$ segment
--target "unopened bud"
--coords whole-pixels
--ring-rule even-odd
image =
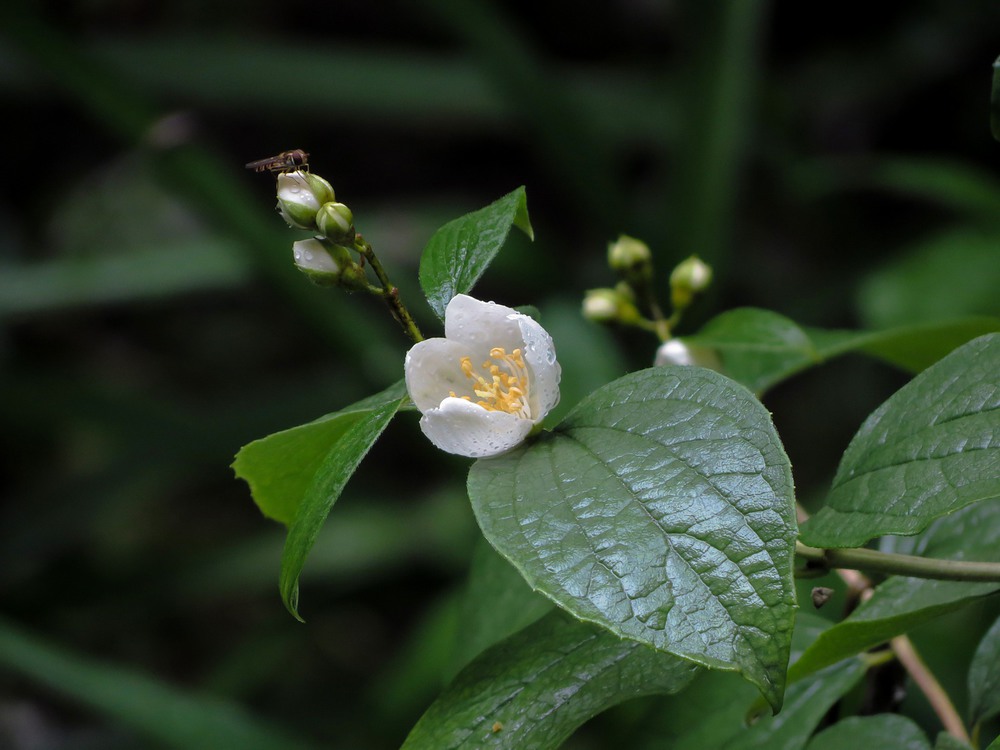
[[[290,227],[302,229],[316,229],[316,214],[322,205],[335,200],[333,187],[323,178],[308,172],[296,171],[287,173],[282,173],[277,176],[277,188],[278,210]]]
[[[640,319],[641,315],[629,295],[624,294],[616,289],[602,288],[587,291],[583,301],[582,310],[584,317],[595,322],[606,323],[616,322],[625,323],[632,323]]]
[[[327,244],[315,238],[293,242],[293,257],[296,267],[305,274],[315,283],[326,286],[339,284],[345,269],[350,266],[355,265],[347,249],[339,246]]]
[[[686,366],[696,365],[721,372],[721,362],[715,350],[705,347],[690,345],[679,339],[670,339],[658,347],[654,361],[655,366],[675,365]]]
[[[622,234],[616,242],[610,243],[608,247],[608,258],[609,266],[632,282],[645,282],[650,280],[652,276],[652,255],[648,246],[640,240]]]
[[[671,274],[670,281],[672,302],[675,309],[682,309],[688,306],[696,293],[703,291],[710,285],[712,277],[712,268],[696,256],[692,255],[677,265]]]
[[[323,204],[316,215],[316,225],[321,234],[334,241],[339,241],[354,238],[353,213],[344,203],[328,202]]]

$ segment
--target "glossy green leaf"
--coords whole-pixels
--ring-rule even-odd
[[[1000,736],[996,737],[985,750],[1000,750]],[[1000,138],[997,139],[1000,140]]]
[[[713,349],[721,360],[721,371],[759,394],[797,373],[835,357],[852,352],[864,353],[913,372],[919,372],[962,344],[980,335],[1000,330],[1000,319],[985,317],[964,318],[950,321],[925,323],[872,332],[832,331],[802,327],[778,313],[754,308],[741,308],[724,313],[709,321],[697,334],[681,338],[687,344]]]
[[[874,716],[852,717],[839,721],[831,727],[819,733],[808,745],[808,750],[845,750],[845,748],[879,748],[879,750],[931,750],[931,745],[927,737],[916,723],[907,717],[893,714],[880,714]]]
[[[480,526],[490,543],[519,569],[529,584],[581,619],[597,623],[620,635],[714,668],[738,671],[757,686],[776,709],[780,705],[795,607],[791,568],[795,529],[790,466],[765,408],[744,388],[717,373],[693,367],[659,367],[633,373],[610,383],[581,402],[553,432],[506,455],[476,462],[469,475],[469,494]]]
[[[285,733],[249,714],[236,704],[220,698],[184,692],[154,678],[130,669],[101,662],[45,641],[0,618],[0,666],[6,674],[16,674],[124,725],[159,745],[186,750],[217,750],[221,748],[239,748],[247,750],[293,750],[317,747],[310,743]]]
[[[1000,498],[1000,334],[990,334],[968,343],[917,376],[869,416],[845,451],[824,507],[802,526],[800,537],[805,544],[816,547],[855,547],[883,534],[917,534],[936,518],[978,501]]]
[[[1000,619],[998,619],[982,638],[973,658],[968,675],[968,684],[970,700],[969,712],[972,724],[977,724],[1000,713]]]
[[[973,583],[899,577],[894,576],[879,585],[869,600],[863,603],[847,618],[819,636],[816,641],[789,670],[789,680],[793,681],[816,670],[889,640],[932,618],[959,608],[972,601],[1000,590],[1000,583]],[[1000,562],[1000,504],[988,502],[967,507],[936,521],[920,536],[913,552],[924,557],[933,558]]]
[[[689,683],[698,669],[690,662],[617,637],[600,628],[576,620],[556,610],[529,627],[489,649],[464,669],[420,719],[403,745],[404,750],[444,750],[490,748],[533,749],[557,748],[577,727],[596,714],[627,699],[650,694],[676,692]]]
[[[454,668],[456,672],[487,648],[528,626],[549,612],[554,607],[550,600],[532,591],[514,567],[500,556],[481,536],[474,552],[467,582],[459,602],[459,616],[463,627],[452,645]]]
[[[308,424],[273,435],[245,446],[239,453],[233,465],[237,475],[248,482],[256,502],[265,514],[286,524],[288,530],[282,555],[279,588],[286,607],[297,619],[298,576],[326,518],[347,482],[371,447],[399,409],[406,397],[404,384],[398,383],[384,391],[344,409]]]
[[[498,253],[514,225],[533,238],[533,232],[528,218],[525,189],[520,187],[486,207],[452,221],[440,228],[431,238],[424,250],[420,261],[419,280],[430,305],[439,318],[443,319],[446,306],[455,295],[469,292]]]

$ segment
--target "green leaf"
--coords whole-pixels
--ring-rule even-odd
[[[970,744],[943,730],[937,735],[934,746],[934,750],[974,750]]]
[[[869,600],[863,603],[847,618],[819,636],[815,642],[789,670],[788,679],[794,681],[811,672],[889,640],[933,618],[959,608],[979,598],[1000,590],[1000,583],[972,583],[912,578],[893,576],[877,587]],[[930,558],[1000,562],[1000,546],[996,541],[1000,532],[1000,503],[980,503],[960,510],[935,522],[919,537],[914,553]]]
[[[294,521],[299,505],[333,445],[343,438],[348,431],[371,410],[392,403],[399,403],[406,395],[405,382],[399,381],[385,390],[359,402],[306,424],[285,430],[247,444],[238,453],[232,466],[237,476],[248,483],[254,500],[264,515],[288,526]]]
[[[553,609],[551,601],[530,589],[516,569],[496,553],[481,536],[474,552],[468,580],[459,602],[459,617],[463,627],[452,645],[454,672],[458,671],[485,649],[528,626]]]
[[[404,743],[403,750],[454,750],[460,748],[556,748],[583,722],[607,708],[628,699],[644,695],[676,692],[689,683],[698,669],[688,661],[655,651],[634,641],[623,640],[595,626],[575,620],[557,610],[482,654],[462,671],[420,719]]]
[[[819,733],[808,745],[808,750],[843,750],[847,748],[878,748],[882,750],[931,750],[930,742],[917,724],[907,717],[893,714],[881,714],[876,716],[850,717],[838,722],[831,727]]]
[[[776,710],[780,706],[795,608],[791,566],[795,531],[790,466],[765,408],[743,388],[717,373],[694,367],[659,367],[632,373],[601,388],[578,405],[555,431],[506,455],[474,463],[469,478],[469,493],[479,525],[492,545],[519,569],[529,584],[578,617],[602,625],[611,632],[718,669],[738,671],[758,687]]]
[[[430,305],[439,318],[443,319],[446,306],[455,295],[470,291],[497,254],[507,237],[512,225],[516,226],[532,239],[534,234],[528,218],[525,189],[520,187],[486,207],[452,221],[442,227],[433,235],[422,254],[419,271],[419,280]]]
[[[832,331],[802,327],[778,313],[752,308],[741,308],[724,313],[711,320],[697,334],[681,339],[687,344],[714,349],[722,363],[722,371],[759,395],[796,373],[835,357],[854,351],[870,355],[913,372],[924,369],[960,345],[980,335],[1000,330],[1000,318],[977,317],[907,326],[876,332]]]
[[[238,454],[233,465],[237,475],[248,482],[255,500],[264,514],[289,526],[282,555],[279,589],[286,607],[297,619],[298,576],[326,518],[350,477],[405,400],[405,384],[397,383],[384,391],[337,412],[305,425],[278,433],[245,446]]]
[[[972,724],[978,724],[1000,713],[1000,619],[998,619],[982,638],[973,658],[968,675],[968,684],[970,700],[969,714]]]
[[[824,508],[803,525],[800,535],[803,543],[816,547],[854,547],[883,534],[917,534],[934,519],[975,502],[1000,497],[1000,334],[990,334],[968,343],[916,377],[871,414],[850,443],[842,459]]]
[[[154,678],[129,669],[104,663],[47,642],[0,618],[0,663],[7,674],[17,674],[110,718],[163,745],[184,750],[216,750],[220,748],[239,748],[247,750],[289,750],[316,747],[310,743],[280,731],[248,713],[236,704],[216,697],[182,692]]]
[[[662,701],[644,733],[651,739],[638,745],[641,750],[704,750],[708,748],[766,748],[770,750],[801,750],[830,708],[860,680],[867,669],[862,659],[852,657],[788,687],[782,712],[775,716],[758,717],[760,699],[746,682],[734,680],[733,675],[719,672],[703,672],[683,692]],[[792,642],[791,657],[793,661],[832,623],[808,611],[798,611]],[[748,717],[754,719],[748,727]]]

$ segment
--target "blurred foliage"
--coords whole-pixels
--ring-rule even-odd
[[[605,243],[624,232],[648,241],[662,275],[693,251],[714,262],[716,285],[685,322],[688,333],[710,315],[740,305],[771,309],[806,327],[882,328],[969,314],[1000,315],[1000,146],[990,136],[990,89],[1000,5],[986,1],[881,3],[858,14],[843,6],[817,24],[812,6],[789,2],[616,2],[581,14],[578,4],[431,0],[414,3],[8,2],[0,10],[0,95],[4,100],[7,173],[0,213],[0,418],[3,424],[0,521],[0,747],[115,748],[184,745],[183,712],[153,728],[141,720],[167,693],[217,727],[252,721],[327,747],[397,747],[456,665],[451,634],[477,533],[463,490],[464,461],[440,458],[422,438],[411,414],[397,419],[348,485],[304,569],[307,625],[295,622],[279,603],[277,574],[284,529],[262,517],[228,467],[237,449],[252,440],[339,409],[399,379],[406,341],[374,301],[313,289],[290,265],[291,232],[273,212],[272,180],[243,171],[245,161],[303,147],[348,204],[427,332],[437,325],[416,284],[419,252],[437,226],[525,184],[536,240],[514,236],[476,289],[482,298],[537,306],[562,352],[565,409],[609,378],[652,361],[654,341],[590,326],[573,315],[584,289],[606,284]],[[822,493],[848,440],[867,413],[908,377],[883,365],[848,356],[776,388],[766,400],[791,457],[801,498]],[[919,643],[943,683],[962,686],[972,649],[994,617],[952,623],[962,634]],[[568,748],[607,747],[654,698],[601,716],[568,741]],[[52,664],[97,681],[137,687],[127,702],[74,687]],[[934,719],[913,713],[934,735]]]

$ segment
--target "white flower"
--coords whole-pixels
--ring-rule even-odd
[[[519,445],[534,427],[558,403],[560,371],[551,337],[535,320],[508,307],[478,300],[466,295],[457,295],[447,305],[445,317],[445,337],[429,339],[415,344],[405,356],[405,377],[409,395],[422,414],[420,425],[425,435],[439,448],[447,452],[468,457],[487,457],[501,454]]]

